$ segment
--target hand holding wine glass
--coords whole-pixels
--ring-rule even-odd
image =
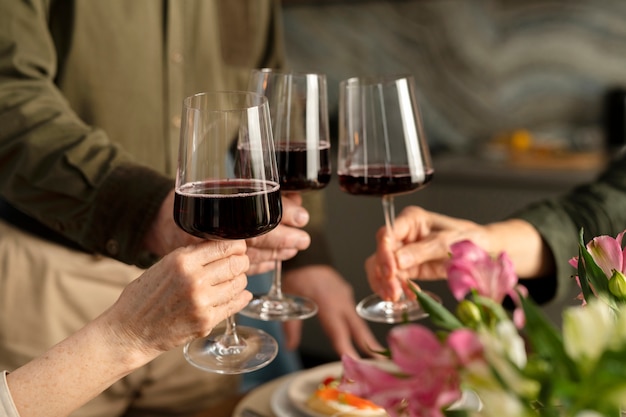
[[[275,228],[281,220],[282,210],[267,98],[250,92],[212,92],[193,95],[184,100],[174,210],[174,218],[179,227],[192,235],[205,239],[245,239],[261,235]],[[190,363],[201,369],[227,374],[247,372],[263,367],[273,360],[279,350],[276,341],[267,333],[251,327],[237,327],[232,315],[227,321],[225,332],[221,335],[211,334],[205,338],[196,339],[185,346],[184,353]]]
[[[416,100],[414,82],[411,76],[373,77],[351,78],[340,82],[339,103],[339,126],[338,175],[341,190],[349,194],[382,197],[386,228],[391,232],[394,221],[394,196],[414,192],[426,186],[432,178],[434,172]],[[357,313],[367,320],[388,323],[398,323],[422,318],[426,315],[417,301],[403,298],[396,302],[386,301],[374,294],[357,304]]]
[[[324,74],[283,72],[267,69],[252,70],[249,82],[249,89],[267,97],[272,121],[272,127],[280,181],[281,192],[300,192],[322,189],[329,183],[331,176],[326,80]],[[240,314],[263,320],[282,320],[303,319],[313,316],[317,311],[317,306],[312,300],[282,292],[281,273],[282,262],[277,258],[272,286],[267,294],[256,296],[253,300]]]

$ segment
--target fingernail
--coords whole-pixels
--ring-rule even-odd
[[[297,248],[299,248],[301,250],[307,249],[310,244],[310,238],[307,234],[307,237],[303,237],[297,240],[299,241],[296,242]]]
[[[309,219],[309,212],[303,209],[299,209],[295,216],[295,221],[298,226],[304,226],[308,223]]]

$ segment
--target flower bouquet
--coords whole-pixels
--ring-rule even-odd
[[[577,270],[577,280],[581,289],[581,306],[567,308],[563,313],[562,332],[546,318],[540,308],[528,297],[526,289],[519,285],[511,262],[505,252],[494,258],[470,241],[458,242],[450,247],[451,258],[447,269],[449,286],[458,303],[455,315],[423,292],[415,290],[416,296],[438,330],[434,331],[420,324],[405,324],[394,327],[388,335],[388,354],[398,370],[393,372],[346,356],[342,358],[344,371],[340,389],[368,399],[385,408],[391,416],[445,416],[454,414],[501,417],[534,416],[619,416],[626,403],[626,310],[623,306],[626,299],[626,278],[623,273],[626,266],[626,252],[622,247],[623,232],[615,238],[608,236],[596,237],[585,246],[581,230],[579,244],[579,256],[569,261]],[[480,398],[481,406],[470,410],[449,409],[467,391],[473,392]],[[512,313],[502,306],[507,296],[515,306]]]

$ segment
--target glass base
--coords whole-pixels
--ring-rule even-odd
[[[242,310],[237,313],[247,317],[268,321],[283,321],[299,319],[306,319],[315,315],[318,310],[318,306],[311,300],[307,298],[284,294],[282,298],[271,297],[266,295],[261,296],[257,296]]]
[[[269,364],[276,356],[278,352],[278,344],[272,336],[262,330],[251,327],[236,326],[237,337],[228,337],[223,334],[196,339],[188,343],[184,348],[184,355],[188,362],[199,369],[222,374],[237,374],[250,372],[261,368]],[[225,344],[226,339],[237,342]]]
[[[418,301],[414,300],[401,300],[394,302],[382,300],[378,295],[372,294],[361,301],[356,308],[357,312],[360,316],[368,321],[393,324],[414,321],[427,317],[428,315],[422,308]],[[429,292],[432,297],[438,300],[440,298]]]

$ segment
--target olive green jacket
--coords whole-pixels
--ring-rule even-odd
[[[0,195],[5,203],[27,215],[27,224],[36,224],[53,231],[87,251],[104,254],[128,263],[146,265],[154,259],[141,252],[141,241],[166,194],[172,189],[177,160],[181,104],[185,96],[205,90],[245,89],[250,68],[280,67],[284,62],[279,2],[271,0],[47,0],[0,0]]]
[[[551,250],[556,263],[557,279],[551,289],[543,280],[528,280],[524,282],[529,288],[534,297],[544,301],[551,300],[556,294],[556,299],[563,299],[571,285],[575,285],[570,278],[576,274],[575,269],[569,265],[568,260],[578,255],[579,230],[584,229],[584,243],[599,235],[615,236],[626,229],[626,153],[623,153],[613,161],[605,172],[594,182],[577,187],[560,197],[533,204],[512,216],[529,221],[540,233]]]

